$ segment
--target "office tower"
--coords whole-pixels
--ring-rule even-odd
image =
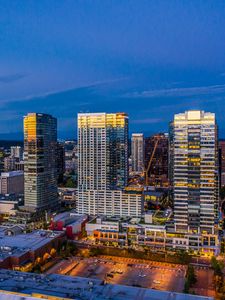
[[[128,177],[128,116],[124,113],[114,113],[110,114],[104,113],[87,113],[85,114],[78,114],[78,188],[85,190],[91,189],[92,190],[105,190],[122,189],[127,185]]]
[[[6,172],[1,174],[0,179],[0,194],[23,194],[24,192],[24,173],[21,171],[12,171],[10,172]]]
[[[144,170],[144,139],[143,134],[133,133],[132,136],[131,143],[132,143],[131,147],[132,163],[132,171],[136,173],[142,173]]]
[[[57,203],[57,171],[56,162],[57,140],[57,119],[51,116],[52,115],[37,113],[28,113],[28,115],[24,117],[24,169],[25,191],[25,207],[31,210],[42,210],[54,207]]]
[[[23,158],[23,152],[22,147],[18,146],[11,146],[11,157],[18,158],[20,160],[24,159]]]
[[[145,183],[146,185],[155,186],[167,186],[168,184],[168,136],[167,134],[159,133],[146,138],[145,139]]]
[[[214,234],[215,224],[218,213],[218,158],[217,135],[217,126],[214,113],[210,113],[202,111],[187,111],[184,113],[176,114],[170,128],[170,169],[171,183],[173,187],[174,209],[174,222],[176,231],[186,231],[194,233],[209,233]]]
[[[65,171],[65,149],[63,143],[57,142],[57,154],[56,158],[57,168],[57,179],[58,183],[62,183],[63,182],[63,178]]]

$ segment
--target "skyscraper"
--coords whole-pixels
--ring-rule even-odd
[[[136,194],[122,191],[127,184],[128,178],[128,116],[124,113],[116,113],[112,114],[100,113],[89,113],[87,114],[78,114],[78,202],[77,206],[78,212],[82,214],[116,216],[140,216],[143,209],[143,199],[142,194]]]
[[[131,154],[132,156],[132,171],[136,173],[142,173],[144,170],[144,139],[143,134],[133,133],[132,136]]]
[[[145,159],[146,183],[147,185],[156,186],[167,186],[168,184],[168,135],[167,135],[163,133],[159,133],[145,138]]]
[[[128,177],[128,116],[124,113],[114,113],[110,114],[102,113],[88,113],[84,114],[78,114],[78,151],[79,155],[78,162],[78,188],[85,190],[91,189],[92,190],[111,190],[122,189],[127,185]]]
[[[53,207],[57,204],[57,169],[56,165],[57,137],[57,120],[50,115],[38,113],[28,113],[28,115],[24,117],[24,169],[25,207],[34,210],[41,210]]]
[[[176,231],[184,231],[200,233],[209,233],[214,234],[215,225],[218,213],[218,158],[217,135],[217,126],[215,118],[215,114],[202,111],[187,111],[184,113],[176,114],[171,124],[170,137],[170,177],[173,188],[174,208],[174,222]]]

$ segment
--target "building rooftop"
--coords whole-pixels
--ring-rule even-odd
[[[31,233],[24,234],[10,235],[6,235],[6,232],[7,228],[1,227],[0,230],[0,261],[5,259],[8,257],[14,256],[16,257],[20,256],[28,251],[34,251],[42,247],[53,239],[62,234],[61,232],[55,232],[42,230],[38,230]]]
[[[11,291],[26,294],[28,297],[34,295],[43,295],[42,299],[46,299],[45,295],[50,295],[58,297],[62,297],[67,299],[86,300],[90,299],[95,300],[104,300],[108,299],[119,300],[160,300],[164,299],[169,300],[211,300],[214,298],[170,292],[148,289],[118,285],[105,284],[101,280],[52,274],[48,275],[28,273],[23,273],[15,271],[5,270],[0,270],[0,290]],[[19,300],[20,298],[14,299]]]
[[[18,171],[14,171],[4,172],[1,173],[1,177],[11,177],[20,176],[24,175],[24,172],[19,170]]]
[[[69,211],[68,211],[55,215],[53,218],[54,222],[58,222],[60,221],[64,222],[66,221],[70,223],[79,223],[87,219],[87,216],[85,215],[79,215],[73,210]]]

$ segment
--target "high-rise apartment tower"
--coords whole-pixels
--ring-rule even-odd
[[[128,179],[128,116],[124,113],[114,113],[110,114],[104,113],[78,113],[78,151],[79,155],[78,160],[78,186],[79,190],[111,190],[122,189],[127,185]]]

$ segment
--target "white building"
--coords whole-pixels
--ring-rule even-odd
[[[97,215],[125,217],[128,216],[135,216],[133,217],[141,216],[143,209],[143,195],[141,194],[134,193],[117,190],[88,190],[84,191],[78,191],[78,205],[77,209],[80,214]]]

